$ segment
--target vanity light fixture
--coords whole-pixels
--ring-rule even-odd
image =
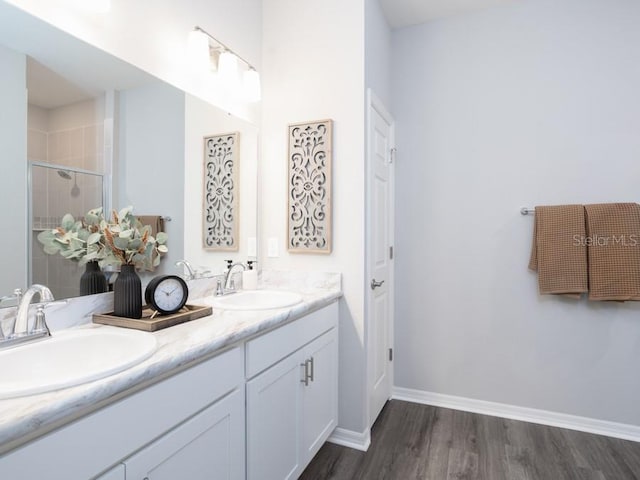
[[[244,72],[243,79],[243,86],[246,97],[248,102],[252,103],[260,101],[261,96],[261,91],[260,78],[258,73],[252,66],[246,71]]]
[[[233,88],[237,85],[239,76],[238,71],[239,66],[238,63],[238,58],[233,52],[226,50],[219,55],[218,64],[218,75],[223,85],[229,88]]]
[[[251,64],[228,47],[199,26],[195,26],[189,35],[189,56],[195,72],[210,71],[217,66],[217,75],[221,85],[228,90],[238,92],[246,102],[252,103],[260,100],[260,80],[258,72]],[[242,72],[242,81],[239,73]]]
[[[188,42],[188,56],[190,65],[195,73],[209,72],[211,68],[211,60],[209,42],[208,36],[199,30],[195,29],[189,33]]]
[[[111,8],[111,0],[75,0],[75,4],[81,9],[85,11],[90,13],[101,14],[105,14],[109,12]]]
[[[110,11],[111,7],[111,1],[109,0],[94,0],[92,1],[93,5],[93,8],[96,13],[107,13]]]

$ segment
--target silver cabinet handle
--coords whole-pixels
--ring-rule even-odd
[[[370,285],[372,290],[383,285],[384,281],[385,280],[379,281],[379,282],[374,279],[372,279]]]
[[[313,357],[308,358],[305,362],[300,364],[301,367],[304,367],[304,379],[300,381],[306,385],[304,386],[309,386],[309,381],[314,382],[314,361]]]
[[[304,379],[301,380],[301,383],[304,383],[306,387],[307,385],[308,387],[310,375],[309,374],[309,360],[305,360],[305,362],[300,364],[301,367],[304,367]]]

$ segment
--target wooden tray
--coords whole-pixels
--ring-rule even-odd
[[[185,305],[182,310],[174,314],[162,316],[158,314],[152,319],[151,317],[155,311],[150,308],[143,308],[142,319],[135,319],[124,317],[115,316],[111,313],[93,315],[93,323],[109,325],[146,331],[151,332],[166,328],[213,314],[211,306]]]

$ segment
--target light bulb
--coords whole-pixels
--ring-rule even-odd
[[[218,74],[222,84],[229,88],[233,88],[237,86],[238,80],[238,57],[229,51],[226,51],[222,53],[221,52],[218,63]]]
[[[188,45],[188,52],[189,62],[193,71],[197,73],[201,73],[210,71],[210,61],[209,40],[206,34],[197,29],[189,32]]]
[[[261,92],[260,77],[257,71],[253,68],[249,68],[249,70],[245,71],[243,81],[244,93],[246,101],[250,103],[254,103],[260,101],[261,97]]]

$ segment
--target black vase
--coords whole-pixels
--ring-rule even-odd
[[[91,261],[86,264],[85,270],[80,279],[80,294],[81,296],[107,292],[108,290],[108,284],[105,275],[101,270],[97,261]]]
[[[122,265],[121,270],[114,284],[114,315],[124,317],[138,319],[142,318],[142,300],[141,281],[133,265]]]

